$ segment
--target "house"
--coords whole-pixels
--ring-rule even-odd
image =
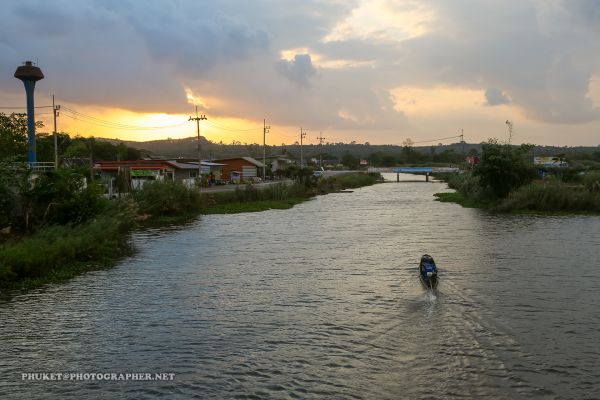
[[[193,161],[188,159],[179,159],[177,160],[169,160],[168,163],[175,167],[175,171],[174,180],[179,181],[183,181],[189,179],[196,179],[198,172],[198,164],[197,160]],[[211,176],[216,181],[222,181],[222,169],[225,165],[220,163],[205,161],[201,161],[201,174],[204,176]]]
[[[465,160],[468,164],[472,166],[474,165],[478,165],[480,162],[480,158],[477,156],[467,156]]]
[[[276,156],[270,156],[266,157],[266,161],[267,167],[270,163],[270,170],[273,172],[279,171],[283,171],[295,164],[294,160],[293,160],[283,155]]]
[[[167,164],[165,160],[136,160],[134,161],[98,161],[94,163],[94,172],[97,178],[106,184],[110,195],[112,192],[113,182],[120,176],[124,176],[128,182],[128,186],[134,189],[142,188],[145,182],[150,181],[156,181],[173,180],[174,174],[174,168]]]
[[[190,187],[196,184],[198,173],[198,162],[187,162],[184,160],[136,160],[134,161],[97,161],[94,165],[94,171],[96,176],[106,184],[109,194],[113,193],[113,184],[117,179],[119,175],[124,177],[132,189],[141,189],[146,182],[151,181],[179,181]],[[203,175],[207,175],[212,174],[215,179],[220,179],[222,164],[210,162],[202,161],[201,167]]]
[[[262,176],[262,170],[265,166],[264,164],[251,157],[239,157],[235,158],[231,158],[212,160],[215,163],[223,164],[221,179],[225,181],[249,181],[256,177]]]

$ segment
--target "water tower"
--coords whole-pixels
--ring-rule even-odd
[[[23,65],[18,67],[14,75],[14,77],[23,81],[26,91],[28,123],[28,163],[31,165],[37,162],[36,149],[35,123],[34,104],[34,91],[36,82],[44,78],[44,76],[40,68],[36,66],[30,61],[26,61]]]

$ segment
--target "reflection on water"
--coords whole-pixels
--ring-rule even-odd
[[[600,313],[600,268],[600,217],[552,217],[496,216],[433,200],[432,193],[446,189],[439,183],[410,182],[385,184],[317,198],[290,209],[247,214],[206,216],[182,228],[156,229],[133,236],[139,252],[113,269],[89,273],[63,285],[48,286],[0,304],[0,367],[3,398],[307,398],[522,398],[597,398],[600,388]],[[174,382],[22,382],[20,373],[49,371],[76,372],[175,372]],[[433,255],[440,269],[440,285],[435,291],[422,288],[417,273],[418,260],[425,252]]]

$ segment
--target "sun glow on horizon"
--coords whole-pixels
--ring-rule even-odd
[[[140,113],[127,110],[106,107],[88,106],[66,104],[59,113],[57,131],[68,133],[73,136],[94,137],[116,139],[131,141],[147,141],[169,139],[179,139],[197,136],[197,124],[189,119],[195,113],[183,114],[151,113]],[[207,119],[200,121],[200,135],[213,142],[226,144],[239,143],[263,143],[263,120],[257,121],[241,118],[218,116],[214,117],[207,113]],[[296,128],[273,125],[267,136],[267,143],[272,145],[284,143],[292,143],[296,140],[295,135],[291,133]],[[45,126],[38,132],[48,132],[52,131],[53,122],[51,113],[39,113],[36,119],[41,120]]]

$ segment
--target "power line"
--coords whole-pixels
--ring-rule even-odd
[[[326,138],[322,136],[322,132],[320,132],[320,134],[318,138],[319,142],[320,150],[319,157],[321,171],[323,169],[322,162],[322,148],[323,142]]]
[[[27,109],[27,107],[8,106],[7,106],[0,106],[0,109]],[[39,108],[52,108],[52,106],[35,106],[34,108],[38,109]]]
[[[301,170],[304,166],[303,155],[303,140],[306,136],[307,132],[302,130],[304,129],[301,126],[300,131],[300,162]]]
[[[113,122],[95,117],[85,114],[64,106],[62,106],[63,115],[73,119],[81,121],[86,123],[103,127],[124,130],[151,130],[164,129],[182,126],[185,125],[185,121],[179,124],[166,125],[160,126],[153,126],[131,125]]]
[[[101,127],[128,131],[151,130],[155,130],[174,127],[181,126],[185,124],[180,124],[168,126],[158,127],[134,126],[123,126],[107,123],[99,122],[87,119],[83,117],[76,115],[72,115],[67,111],[63,109],[63,116],[89,124]]]
[[[189,117],[188,121],[196,121],[197,125],[197,138],[198,172],[198,190],[200,190],[202,182],[202,178],[201,173],[202,175],[201,156],[200,132],[200,120],[207,120],[205,115],[198,116],[198,108],[196,105],[196,117]]]
[[[263,172],[262,176],[263,174],[263,180],[265,180],[266,168],[266,134],[269,133],[271,127],[266,125],[266,119],[264,119],[263,122]]]
[[[462,135],[459,135],[455,136],[449,137],[434,139],[430,140],[413,142],[413,144],[427,143],[432,142],[439,141],[456,138],[462,137]]]
[[[242,129],[229,127],[218,124],[211,121],[212,122],[206,122],[206,124],[214,128],[230,131],[235,132],[240,132],[257,131],[261,128],[258,127],[254,128],[248,128]]]
[[[131,125],[114,122],[91,116],[63,106],[62,108],[67,111],[81,118],[111,126],[120,128],[131,129],[160,129],[186,125],[185,122],[178,124],[159,126],[151,126]]]

